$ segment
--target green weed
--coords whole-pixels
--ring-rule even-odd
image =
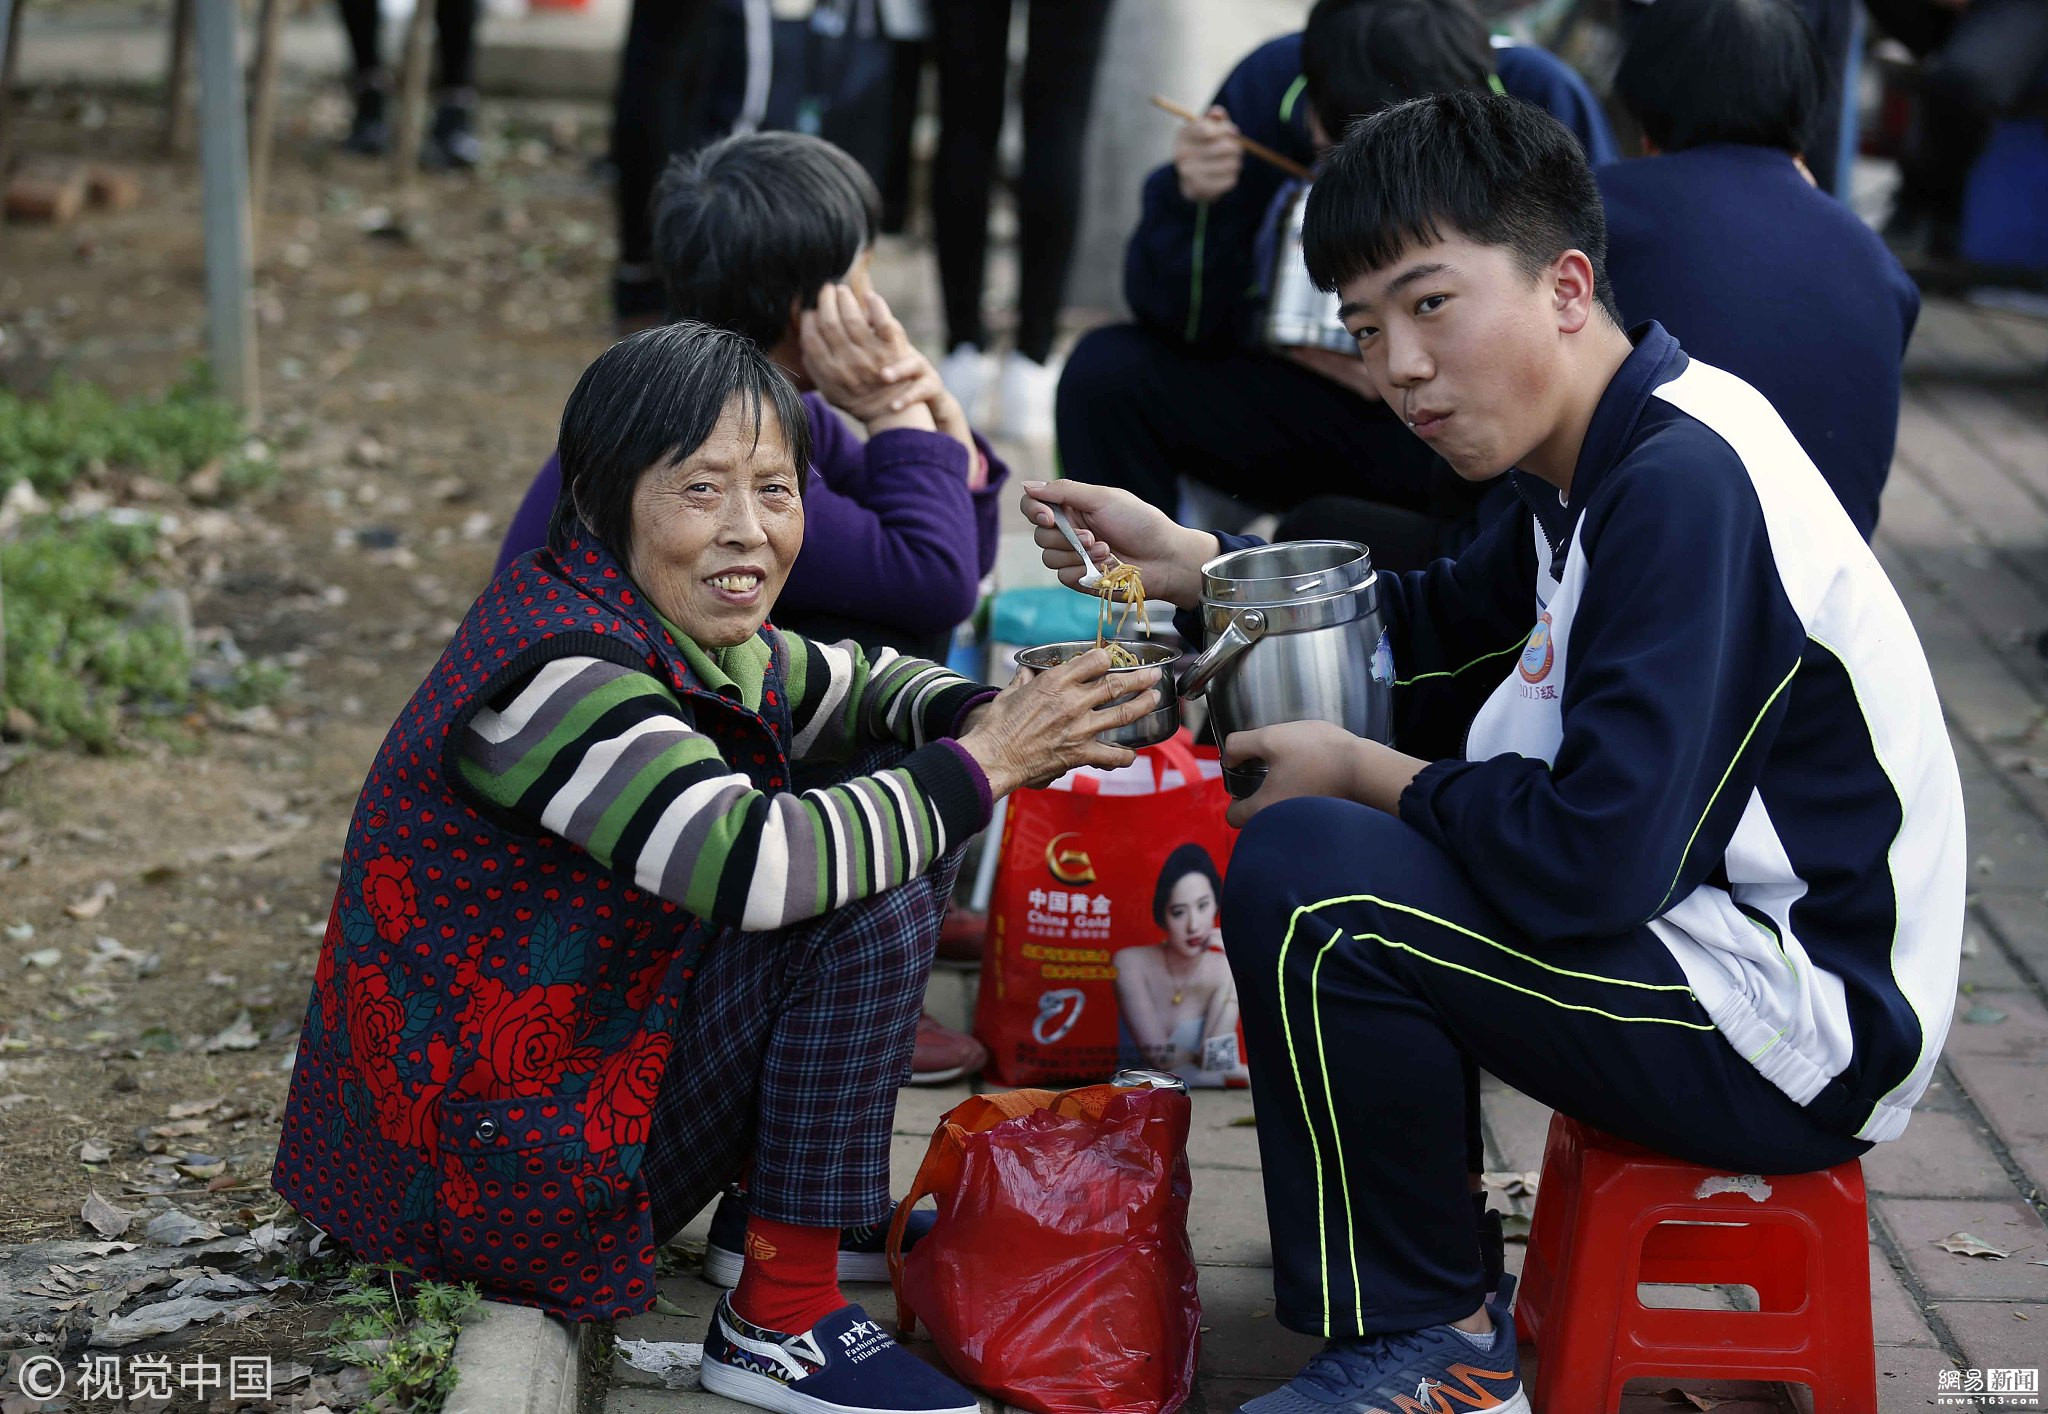
[[[402,1265],[354,1265],[334,1303],[343,1313],[328,1333],[338,1341],[327,1353],[369,1372],[371,1406],[411,1414],[436,1414],[457,1378],[452,1356],[457,1333],[464,1318],[482,1301],[476,1286],[421,1282],[401,1293],[399,1281]]]
[[[16,480],[26,479],[40,494],[58,492],[100,466],[174,481],[219,459],[223,487],[233,491],[264,483],[272,473],[267,460],[247,465],[239,453],[244,433],[240,412],[215,395],[204,370],[196,370],[160,397],[117,402],[103,389],[88,383],[60,379],[47,398],[26,399],[0,389],[0,493]]]
[[[145,567],[154,554],[155,529],[147,524],[122,524],[100,516],[68,524],[50,516],[26,523],[18,537],[0,545],[0,611],[4,611],[5,659],[4,704],[26,710],[47,737],[75,741],[91,750],[109,750],[116,742],[122,709],[133,704],[174,711],[190,699],[188,649],[170,625],[134,621],[133,611],[152,586]]]

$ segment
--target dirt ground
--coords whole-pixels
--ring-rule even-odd
[[[288,92],[257,245],[264,416],[256,429],[280,463],[274,486],[227,509],[183,557],[198,631],[225,629],[244,653],[292,667],[295,681],[275,709],[188,723],[190,745],[105,756],[0,747],[0,1244],[92,1236],[78,1216],[91,1191],[127,1208],[167,1201],[214,1222],[252,1226],[282,1208],[267,1180],[295,1043],[353,801],[377,742],[481,585],[515,502],[550,445],[563,397],[608,335],[609,196],[597,173],[606,115],[592,106],[484,107],[492,159],[481,176],[423,175],[416,210],[391,212],[387,169],[333,148],[347,115],[337,92]],[[0,383],[32,393],[57,373],[101,382],[120,395],[161,392],[203,351],[203,283],[197,158],[162,154],[158,98],[44,90],[17,101],[14,151],[118,162],[139,175],[144,200],[124,214],[89,214],[67,228],[0,227]],[[307,1311],[286,1306],[237,1328],[188,1331],[177,1349],[306,1351]]]

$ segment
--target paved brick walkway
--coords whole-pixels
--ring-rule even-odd
[[[2048,664],[2035,645],[2048,626],[2048,325],[1943,302],[1928,307],[1912,350],[1899,456],[1884,504],[1878,551],[1914,615],[1938,677],[1963,774],[1970,823],[1973,884],[1959,1012],[1938,1078],[1905,1135],[1864,1161],[1872,1199],[1870,1252],[1882,1414],[1934,1408],[1939,1372],[1968,1367],[2048,1367],[2048,1234],[2038,1204],[2048,1181],[2048,709]],[[1281,1329],[1271,1318],[1270,1267],[1254,1129],[1231,1124],[1251,1111],[1247,1095],[1210,1092],[1195,1096],[1193,1240],[1201,1271],[1206,1333],[1194,1414],[1222,1414],[1294,1372],[1317,1343]],[[1632,1384],[1626,1414],[1713,1407],[1723,1414],[1802,1409],[1803,1392],[1767,1385],[1660,1381]],[[1538,1169],[1548,1112],[1514,1092],[1490,1083],[1484,1103],[1490,1167],[1507,1172]],[[606,1414],[707,1414],[731,1407],[711,1396],[670,1391],[619,1361]],[[907,1183],[937,1117],[967,1090],[905,1090],[896,1119],[896,1183]],[[695,1278],[667,1282],[666,1292],[690,1317],[651,1316],[620,1326],[621,1338],[698,1341],[715,1294]],[[944,971],[933,978],[931,1009],[958,1025],[971,1013],[972,977]],[[1936,1241],[1960,1229],[2012,1252],[2003,1262],[1950,1255]],[[1010,583],[1034,570],[1027,545],[1013,536],[1002,565]],[[915,298],[902,302],[913,331],[930,332],[929,311]],[[894,1312],[885,1286],[855,1293],[876,1314]],[[916,288],[922,273],[898,266],[902,281],[877,272],[884,289]],[[1724,1300],[1712,1291],[1683,1294],[1707,1305]]]

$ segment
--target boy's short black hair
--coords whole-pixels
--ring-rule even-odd
[[[1531,280],[1567,249],[1581,250],[1593,266],[1596,300],[1617,326],[1621,321],[1605,269],[1607,239],[1602,200],[1575,135],[1555,118],[1533,104],[1495,93],[1450,92],[1412,100],[1361,120],[1324,160],[1304,212],[1303,251],[1310,278],[1323,291],[1393,263],[1405,248],[1455,235],[1508,249]]]
[[[1325,133],[1333,142],[1341,138],[1353,121],[1399,102],[1437,92],[1486,88],[1495,70],[1486,26],[1468,0],[1318,0],[1307,20],[1301,41],[1306,96]]]
[[[793,306],[811,308],[822,285],[843,278],[878,226],[879,198],[871,178],[851,155],[818,137],[776,130],[731,136],[668,163],[652,196],[653,244],[667,293],[670,319],[695,319],[744,334],[765,349],[782,341]]]
[[[700,322],[685,321],[640,332],[611,346],[586,369],[565,405],[557,442],[562,482],[550,529],[550,544],[559,548],[578,519],[623,562],[631,555],[633,497],[641,476],[651,466],[681,462],[704,443],[729,401],[737,396],[751,411],[757,437],[765,416],[776,419],[791,450],[800,494],[811,454],[809,420],[790,379],[748,337]]]
[[[1633,19],[1614,91],[1651,143],[1662,151],[1677,151],[1706,144],[1743,144],[1799,153],[1806,150],[1828,86],[1817,42],[1805,17],[1788,0],[1656,0]]]

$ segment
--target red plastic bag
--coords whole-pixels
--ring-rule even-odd
[[[1185,1090],[1104,1084],[1059,1093],[1030,1090],[972,1097],[944,1115],[890,1232],[889,1259],[904,1334],[922,1319],[949,1368],[964,1382],[1037,1414],[1173,1414],[1188,1398],[1196,1366],[1201,1315],[1196,1270],[1186,1224],[1191,1181],[1186,1155],[1191,1105]],[[937,1199],[937,1223],[906,1256],[900,1248],[909,1212],[927,1194]]]
[[[1189,1086],[1243,1085],[1247,1079],[1235,992],[1218,927],[1222,878],[1236,834],[1223,820],[1230,800],[1213,753],[1197,754],[1185,733],[1139,753],[1138,763],[1117,772],[1076,770],[1047,789],[1017,792],[1007,801],[976,1011],[975,1032],[991,1050],[990,1073],[1008,1085],[1097,1080],[1131,1067],[1171,1071]]]

